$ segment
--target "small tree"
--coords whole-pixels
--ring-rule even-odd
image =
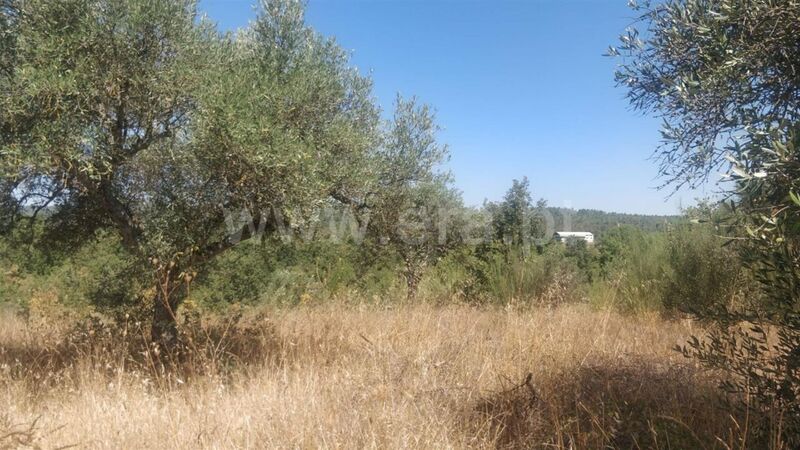
[[[393,249],[402,259],[408,299],[416,297],[420,280],[426,267],[439,258],[461,239],[459,226],[462,207],[460,196],[450,185],[450,175],[439,171],[439,166],[448,158],[448,148],[436,142],[437,127],[432,111],[426,106],[418,106],[415,99],[405,100],[398,96],[393,120],[389,125],[385,140],[375,160],[376,174],[366,205],[369,211],[368,233],[373,244]]]
[[[521,248],[528,252],[534,240],[543,238],[545,233],[545,224],[543,218],[543,214],[546,209],[546,202],[540,199],[534,207],[531,199],[530,184],[526,176],[521,181],[515,179],[501,202],[497,203],[488,203],[486,207],[493,218],[491,222],[494,238],[504,243],[510,247]]]
[[[359,168],[375,146],[378,115],[371,99],[371,82],[349,67],[346,52],[304,25],[302,2],[294,0],[263,1],[253,26],[237,35],[220,35],[208,21],[198,19],[194,0],[67,0],[55,2],[48,0],[4,1],[0,6],[0,129],[0,193],[14,192],[0,198],[17,218],[26,209],[33,209],[32,220],[45,208],[52,209],[45,226],[75,246],[97,229],[115,229],[128,252],[151,268],[153,292],[153,339],[170,344],[175,340],[175,315],[186,285],[210,259],[257,233],[258,227],[226,227],[226,212],[249,211],[268,232],[275,228],[276,216],[294,220],[327,199],[362,183]]]

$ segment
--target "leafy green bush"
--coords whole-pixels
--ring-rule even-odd
[[[590,283],[600,275],[600,271],[599,252],[595,246],[588,243],[580,238],[579,240],[575,240],[567,241],[564,247],[564,256],[573,262],[577,268],[579,272],[581,282]]]
[[[94,241],[90,241],[71,256],[55,267],[44,280],[44,284],[59,292],[60,302],[65,305],[92,307],[104,310],[119,308],[124,309],[136,306],[147,284],[147,272],[143,270],[134,258],[130,257],[122,247],[118,237],[106,233],[99,233]]]
[[[218,309],[234,303],[254,304],[261,303],[291,305],[313,301],[323,301],[345,293],[365,299],[389,296],[393,298],[402,278],[398,273],[399,262],[395,254],[362,255],[368,248],[360,248],[351,242],[318,241],[285,243],[275,239],[264,243],[244,242],[212,263],[205,274],[192,285],[190,299],[204,306]]]
[[[420,288],[420,300],[438,304],[443,304],[455,302],[469,301],[470,296],[477,293],[475,286],[476,280],[472,269],[479,263],[473,250],[465,247],[451,252],[440,259],[435,266],[431,267],[428,274],[423,278]]]
[[[126,310],[139,305],[148,276],[123,249],[117,237],[109,233],[99,232],[74,253],[68,256],[58,254],[52,249],[42,249],[28,244],[16,234],[22,231],[17,229],[13,234],[4,236],[0,241],[0,258],[2,270],[0,277],[0,301],[15,304],[23,309],[58,307],[84,311],[94,309],[109,312],[113,310]]]
[[[508,248],[497,242],[480,248],[471,270],[474,281],[471,298],[475,300],[501,303],[514,302],[545,304],[553,304],[576,300],[581,297],[579,291],[580,273],[576,263],[566,257],[563,245],[549,245],[544,247],[541,254],[532,252],[528,254],[519,248]]]
[[[623,226],[609,230],[598,244],[599,262],[599,270],[602,275],[601,287],[596,284],[592,288],[592,300],[600,306],[612,306],[622,310],[632,312],[664,309],[662,294],[668,268],[665,256],[665,240],[662,233],[645,233],[631,226]]]
[[[735,303],[741,300],[750,280],[735,249],[726,245],[727,240],[716,235],[712,227],[697,224],[682,226],[670,232],[668,240],[666,255],[669,263],[669,276],[664,288],[664,304],[665,308],[686,312],[696,313],[720,305],[735,306]]]
[[[51,249],[30,244],[30,235],[39,231],[39,221],[29,225],[34,228],[29,228],[26,220],[23,224],[18,224],[0,234],[0,304],[12,305],[19,308],[27,308],[27,301],[34,289],[43,284],[41,278],[49,272],[60,259],[60,255]]]

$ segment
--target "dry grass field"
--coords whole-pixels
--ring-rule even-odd
[[[723,408],[712,378],[671,349],[701,331],[688,321],[667,321],[657,316],[626,316],[575,305],[544,309],[407,306],[390,308],[326,305],[248,314],[234,325],[221,319],[201,333],[199,356],[181,358],[177,368],[165,369],[157,356],[135,349],[140,330],[134,324],[86,329],[65,339],[64,331],[32,325],[10,315],[2,319],[0,341],[0,448],[372,448],[745,448],[746,424]]]

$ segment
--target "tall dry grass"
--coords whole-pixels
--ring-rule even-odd
[[[73,338],[64,346],[64,330],[37,330],[15,317],[4,317],[0,330],[0,447],[52,448],[72,445],[81,448],[673,448],[740,448],[747,433],[744,420],[722,407],[713,379],[671,349],[698,331],[691,322],[665,321],[654,315],[627,316],[575,306],[541,309],[406,306],[393,308],[326,305],[271,311],[234,322],[208,321],[192,337],[200,354],[171,367],[156,364],[159,356],[136,344],[136,324],[129,324],[126,333],[82,329],[86,339]]]

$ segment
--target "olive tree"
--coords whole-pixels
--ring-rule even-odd
[[[668,185],[698,185],[718,170],[725,171],[727,182],[721,184],[740,219],[735,228],[744,239],[743,256],[764,291],[763,300],[735,309],[720,304],[703,314],[722,323],[705,341],[695,340],[685,351],[734,374],[728,388],[757,400],[760,408],[782,426],[777,436],[792,448],[800,443],[800,342],[800,196],[800,140],[800,34],[796,31],[800,20],[800,3],[794,1],[744,0],[670,0],[653,4],[632,2],[643,30],[630,29],[622,37],[622,44],[609,52],[625,58],[617,73],[617,82],[628,89],[628,97],[636,108],[663,117],[663,143],[655,155]],[[767,324],[775,328],[778,340],[768,339]]]
[[[112,229],[119,235],[127,251],[149,266],[153,284],[153,339],[172,344],[175,338],[175,315],[186,286],[207,261],[260,231],[225,218],[245,210],[262,221],[265,231],[274,230],[277,218],[298,219],[331,196],[346,196],[363,185],[359,164],[375,147],[379,118],[371,96],[371,82],[349,66],[347,53],[305,25],[303,3],[295,0],[262,1],[252,26],[237,34],[220,34],[210,22],[198,16],[194,0],[4,0],[0,9],[0,58],[11,63],[0,68],[0,195],[11,216],[33,220],[39,211],[48,210],[45,225],[58,233],[43,233],[40,238],[59,238],[77,246],[97,229]]]
[[[393,119],[385,126],[382,142],[372,160],[373,176],[365,194],[364,202],[360,204],[368,215],[366,229],[368,239],[366,243],[374,249],[387,249],[396,253],[403,262],[402,274],[406,282],[408,299],[416,297],[420,281],[426,268],[461,241],[463,224],[461,195],[452,187],[450,175],[440,169],[449,156],[447,147],[437,142],[438,127],[433,113],[428,106],[418,104],[415,98],[407,100],[398,95]]]

